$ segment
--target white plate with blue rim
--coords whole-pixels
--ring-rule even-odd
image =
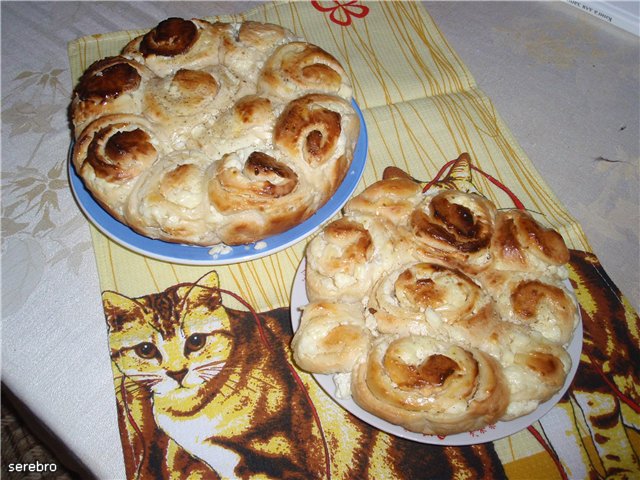
[[[317,212],[300,224],[284,232],[253,243],[222,248],[215,248],[173,243],[150,238],[139,234],[113,217],[101,207],[86,188],[72,165],[71,157],[73,149],[72,144],[69,152],[68,171],[72,192],[80,208],[96,228],[113,241],[133,251],[154,259],[175,263],[190,265],[225,265],[257,259],[280,251],[302,240],[316,231],[342,208],[356,188],[364,171],[367,156],[368,140],[366,127],[362,113],[355,101],[351,101],[360,119],[360,131],[350,168],[343,181],[334,194]]]
[[[400,426],[388,422],[370,413],[359,406],[351,397],[345,398],[341,397],[336,394],[337,387],[333,375],[327,374],[311,374],[321,387],[329,396],[346,410],[361,420],[378,429],[395,436],[421,443],[448,446],[464,446],[494,441],[509,436],[529,427],[549,412],[562,398],[570,386],[579,366],[583,340],[583,330],[582,321],[580,317],[571,341],[566,348],[572,361],[572,365],[567,375],[562,388],[546,402],[540,404],[537,409],[528,414],[509,421],[499,421],[480,430],[444,436],[428,435],[409,431]],[[302,308],[309,303],[306,291],[305,277],[306,259],[303,258],[295,275],[291,293],[290,310],[292,327],[294,334],[299,327],[300,323]],[[576,297],[572,286],[567,279],[564,286]]]

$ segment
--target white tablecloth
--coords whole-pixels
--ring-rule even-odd
[[[71,90],[66,48],[69,40],[85,35],[153,26],[168,16],[195,17],[242,11],[252,6],[251,2],[2,2],[2,381],[98,478],[124,478],[124,470],[116,418],[115,399],[97,274],[87,222],[74,203],[67,184],[66,159],[70,138],[67,111]],[[557,196],[582,225],[605,269],[637,309],[640,304],[639,217],[639,39],[562,3],[484,2],[426,2],[426,8],[494,104],[515,136]]]

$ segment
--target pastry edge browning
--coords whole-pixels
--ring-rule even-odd
[[[198,19],[187,20],[172,18],[160,23],[149,32],[134,39],[125,46],[119,56],[95,62],[87,71],[74,91],[70,111],[77,139],[73,154],[76,171],[99,205],[109,213],[141,235],[169,242],[204,246],[249,244],[286,231],[308,219],[332,197],[349,171],[360,131],[360,120],[348,97],[340,97],[333,85],[319,83],[287,97],[258,91],[262,65],[281,47],[290,43],[303,46],[316,56],[331,58],[326,68],[335,68],[342,84],[350,86],[346,73],[333,57],[319,47],[307,43],[280,26],[255,22],[231,23],[212,23]],[[259,202],[255,208],[248,207],[243,211],[221,212],[208,200],[209,192],[203,192],[202,207],[179,212],[179,204],[172,211],[172,218],[158,219],[158,214],[127,206],[120,188],[118,198],[110,198],[103,187],[94,187],[95,176],[79,166],[87,163],[79,158],[83,132],[106,115],[135,115],[148,119],[152,136],[157,140],[158,160],[178,151],[202,151],[209,157],[212,165],[221,165],[225,155],[252,149],[242,160],[251,159],[251,153],[268,155],[276,151],[276,159],[301,180],[298,187],[285,192],[279,183],[272,184],[273,206]],[[322,162],[299,159],[278,146],[274,135],[275,123],[283,110],[304,95],[319,98],[330,116],[338,119],[332,123],[333,130],[308,132],[311,155],[324,155]],[[179,93],[187,94],[194,89],[222,98],[229,98],[229,103],[209,103],[205,114],[174,115],[171,121],[179,131],[165,125]],[[137,83],[123,77],[122,88],[96,100],[87,85],[88,79],[98,70],[112,67],[137,73]],[[190,38],[176,51],[167,52],[148,47],[154,35],[174,45],[187,32]],[[234,116],[223,115],[237,106],[234,119],[216,129],[216,120]],[[182,109],[199,103],[189,97],[187,103],[179,102]],[[286,198],[302,189],[309,191],[303,196]],[[202,170],[208,175],[215,175],[215,167]],[[262,190],[255,194],[263,200],[267,197]],[[173,218],[185,216],[183,226]],[[202,217],[198,220],[192,217],[198,210]],[[334,137],[328,144],[325,136]]]
[[[342,378],[336,381],[339,388],[337,395],[350,395],[364,410],[411,431],[432,435],[448,435],[481,428],[500,420],[507,421],[528,414],[563,387],[572,362],[566,348],[580,318],[575,302],[561,285],[566,279],[566,269],[561,263],[566,245],[558,233],[541,225],[526,212],[496,210],[492,203],[476,194],[442,191],[423,195],[420,183],[402,172],[392,172],[383,179],[373,184],[346,204],[343,217],[325,227],[308,245],[306,253],[307,294],[311,305],[319,301],[346,302],[358,305],[373,336],[369,352],[352,368],[350,386],[346,388]],[[379,342],[387,338],[418,338],[425,336],[443,344],[452,344],[481,353],[495,365],[504,388],[497,388],[496,410],[456,423],[429,421],[427,413],[389,406],[390,398],[404,387],[398,384],[379,390],[384,398],[376,398],[366,382],[369,358]],[[375,258],[359,267],[368,269],[364,290],[356,297],[347,289],[325,289],[333,275],[326,271],[323,283],[318,262],[326,261],[328,244],[323,239],[324,231],[331,231],[335,222],[354,222],[367,226],[362,233],[370,232],[371,226],[383,223],[389,236],[394,238],[383,259]],[[469,262],[466,251],[455,252],[455,243],[429,245],[424,239],[416,240],[412,231],[411,218],[414,211],[428,212],[428,205],[439,196],[467,205],[479,204],[487,223],[481,230],[488,233],[482,243],[482,262]],[[426,304],[407,310],[394,295],[395,283],[411,280],[406,272],[425,262],[458,273],[471,282],[474,294],[462,293],[464,308],[428,303],[445,298],[430,284],[415,285],[414,300],[426,300]],[[520,271],[509,269],[496,252],[501,244],[493,240],[497,222],[511,212],[520,219],[510,236],[527,238],[531,232],[538,233],[536,251],[523,255]],[[534,283],[523,286],[539,293],[531,305],[518,296],[499,292],[503,277]],[[388,313],[375,292],[385,276],[392,276],[390,285],[383,287],[391,309]],[[559,329],[533,328],[536,321],[542,324],[563,323]],[[498,308],[498,295],[507,296],[511,304]],[[546,303],[540,297],[547,289],[555,295]],[[454,248],[452,255],[445,252],[452,244]],[[515,315],[537,318],[516,319]],[[301,342],[297,341],[293,348],[300,348]],[[548,239],[552,248],[544,248]],[[372,265],[378,265],[379,270],[371,270]],[[505,314],[505,307],[515,313]],[[414,274],[416,283],[422,276]],[[466,305],[467,300],[475,305]]]

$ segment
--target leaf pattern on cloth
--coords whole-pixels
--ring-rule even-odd
[[[62,134],[69,129],[66,115],[70,96],[65,70],[46,64],[40,70],[25,70],[13,76],[2,91],[2,116],[5,129],[4,144],[19,144],[26,155],[12,159],[3,147],[2,190],[2,247],[5,260],[5,267],[17,274],[20,281],[3,289],[3,303],[6,313],[15,313],[26,304],[34,288],[26,287],[41,282],[47,267],[62,264],[68,273],[78,276],[83,262],[91,259],[91,242],[76,240],[86,226],[83,216],[73,203],[68,187],[66,155],[52,155],[51,152],[61,151],[51,144],[69,137]]]

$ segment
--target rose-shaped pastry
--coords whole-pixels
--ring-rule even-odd
[[[192,137],[197,138],[202,144],[202,151],[211,158],[221,158],[230,148],[234,151],[240,151],[244,149],[255,149],[256,143],[269,144],[272,138],[275,119],[274,105],[269,99],[255,95],[247,95],[237,100],[233,107],[227,110],[217,118],[209,130],[192,134]],[[223,149],[219,143],[206,141],[208,137],[219,138],[233,138]]]
[[[71,117],[74,127],[75,139],[79,137],[83,129],[92,121],[101,116],[116,113],[138,114],[143,110],[141,93],[145,81],[152,77],[152,73],[143,65],[133,60],[120,56],[114,56],[98,61],[91,65],[84,73],[74,89],[71,106]]]
[[[444,180],[426,184],[441,189],[436,193],[423,194],[423,185],[396,167],[386,169],[382,180],[369,186],[345,205],[343,217],[327,225],[308,245],[306,253],[306,295],[311,301],[326,299],[358,309],[373,339],[367,358],[357,362],[350,372],[341,370],[333,375],[337,398],[352,398],[366,411],[414,432],[444,435],[480,429],[498,420],[510,420],[530,413],[564,387],[573,361],[568,352],[580,316],[576,301],[564,285],[562,273],[566,247],[560,235],[537,224],[524,211],[498,210],[491,201],[477,194],[450,189],[471,187],[469,156],[462,154]],[[330,314],[315,319],[317,329],[331,324]],[[312,363],[302,367],[317,373]]]
[[[341,372],[350,372],[354,366],[368,351],[370,345],[371,335],[365,324],[361,309],[358,305],[353,305],[340,303],[321,302],[310,304],[305,307],[302,314],[300,326],[292,340],[293,357],[297,365],[305,369],[327,374]]]
[[[563,345],[569,342],[579,319],[577,303],[567,290],[563,283],[554,277],[535,275],[528,273],[507,272],[491,270],[480,274],[479,279],[484,287],[496,300],[497,307],[503,320],[519,324],[526,325],[549,340]]]
[[[415,208],[423,199],[420,183],[407,178],[390,178],[375,182],[358,195],[349,200],[344,208],[346,213],[352,212],[380,216],[395,224],[402,224],[407,223],[408,219]]]
[[[203,246],[237,245],[257,242],[295,227],[315,213],[335,194],[350,168],[360,131],[359,115],[352,104],[350,83],[339,63],[325,51],[306,42],[281,26],[256,22],[224,23],[171,17],[129,42],[118,56],[96,62],[88,68],[75,89],[70,110],[75,132],[74,163],[88,191],[116,218],[149,238]],[[285,97],[258,84],[271,74],[286,82],[303,82]],[[130,117],[141,126],[126,133],[111,125],[118,114]],[[113,130],[116,135],[105,150],[102,146]],[[228,249],[214,248],[211,253]]]
[[[300,40],[291,32],[278,25],[251,21],[245,21],[240,26],[237,33],[237,38],[235,43],[228,42],[223,52],[223,63],[240,76],[257,76],[265,58],[282,44]]]
[[[144,111],[152,121],[167,124],[171,128],[175,128],[173,122],[195,123],[199,121],[197,116],[210,109],[215,100],[220,89],[220,85],[213,74],[209,71],[199,70],[180,69],[174,74],[163,77],[157,77],[148,82],[144,97]]]
[[[528,212],[517,210],[512,210],[497,213],[495,231],[491,244],[491,252],[493,259],[493,267],[500,270],[548,272],[555,273],[566,278],[567,273],[561,267],[569,261],[569,252],[561,235],[554,230],[545,227],[538,223]]]
[[[494,423],[501,418],[509,402],[509,392],[498,363],[490,356],[477,349],[470,349],[434,340],[425,336],[408,336],[397,338],[393,336],[382,336],[374,345],[365,362],[359,363],[353,371],[351,389],[354,400],[365,409],[388,421],[402,426],[411,431],[427,434],[447,435],[472,430]]]
[[[316,198],[296,171],[273,152],[249,151],[241,151],[226,155],[213,169],[208,184],[208,198],[217,212],[228,217],[218,231],[223,242],[229,245],[245,243],[265,236],[267,232],[278,233],[286,230],[308,218],[317,208]]]
[[[436,337],[440,336],[440,328],[443,321],[451,323],[459,319],[475,313],[488,301],[488,297],[474,281],[462,272],[439,263],[423,263],[404,266],[387,274],[383,274],[374,286],[369,296],[368,311],[375,319],[378,330],[383,333],[421,334]]]
[[[128,200],[125,212],[125,221],[135,230],[141,233],[171,242],[210,243],[219,242],[216,220],[220,220],[223,216],[211,214],[207,197],[206,179],[209,162],[205,156],[197,152],[179,151],[164,156],[156,162],[152,171],[137,183]]]
[[[445,258],[467,271],[483,268],[489,261],[489,248],[493,232],[496,210],[492,202],[476,194],[472,194],[451,190],[445,190],[426,198],[413,212],[410,219],[410,228],[419,244],[419,251],[423,249],[427,255]]]
[[[162,152],[162,141],[157,136],[151,124],[141,116],[116,114],[104,116],[94,121],[85,128],[77,141],[72,158],[75,169],[84,181],[92,185],[92,193],[98,201],[118,219],[123,220],[124,206],[134,184],[153,164]]]
[[[562,346],[546,339],[526,326],[503,321],[494,305],[489,303],[476,314],[446,325],[449,336],[452,340],[474,348],[478,348],[498,359],[504,370],[511,396],[511,402],[506,419],[511,419],[531,412],[541,403],[547,400],[561,388],[571,365],[571,358]]]
[[[329,191],[335,190],[346,174],[347,159],[353,155],[360,126],[359,119],[348,102],[338,97],[321,94],[308,94],[289,103],[276,121],[274,132],[274,143],[278,149],[292,158],[298,159],[302,167],[325,189]]]
[[[181,69],[189,69],[198,70],[219,63],[218,51],[223,43],[233,43],[233,27],[226,23],[212,23],[198,19],[187,20],[173,17],[162,21],[154,28],[144,35],[135,38],[124,47],[123,55],[133,58],[144,64],[159,76],[163,77],[176,72]]]
[[[351,97],[351,84],[345,71],[338,61],[331,55],[320,47],[303,42],[291,42],[279,47],[270,57],[265,64],[258,81],[258,92],[290,98],[309,92],[317,92],[330,93],[345,98]]]
[[[348,216],[335,221],[326,226],[321,233],[312,239],[307,248],[308,263],[306,271],[306,281],[307,295],[312,301],[325,300],[349,302],[359,302],[368,291],[374,280],[391,262],[393,247],[393,239],[389,236],[387,227],[383,222],[366,217]]]

